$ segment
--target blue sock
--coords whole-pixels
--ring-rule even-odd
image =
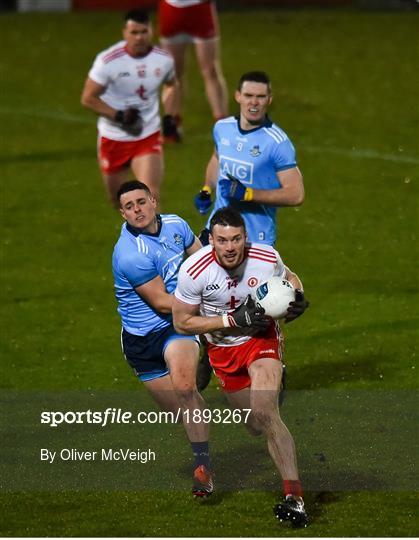
[[[198,467],[200,465],[204,465],[208,468],[210,468],[209,445],[208,441],[204,442],[191,442],[192,449],[195,461],[194,468]]]

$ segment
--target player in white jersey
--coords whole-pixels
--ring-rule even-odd
[[[160,0],[158,6],[158,15],[160,39],[162,46],[174,57],[176,72],[180,85],[179,99],[177,103],[178,123],[180,119],[182,103],[186,54],[189,44],[193,42],[198,63],[204,83],[207,97],[214,119],[217,120],[228,115],[228,97],[227,86],[221,69],[220,52],[220,36],[217,12],[214,0]]]
[[[208,350],[211,364],[233,408],[252,409],[246,426],[252,434],[265,434],[270,454],[283,480],[284,501],[275,506],[275,515],[281,520],[289,520],[295,526],[306,526],[307,518],[302,497],[302,489],[298,473],[295,448],[292,436],[280,417],[277,403],[282,371],[282,337],[278,324],[263,314],[263,309],[256,305],[250,295],[258,285],[274,275],[284,276],[299,292],[299,299],[290,304],[286,318],[289,322],[301,315],[308,305],[302,290],[302,284],[297,275],[284,265],[278,253],[272,247],[254,243],[246,244],[246,231],[243,218],[237,210],[229,207],[217,210],[210,222],[210,246],[205,247],[194,254],[183,263],[180,270],[172,310],[175,329],[182,334],[205,334],[209,343]]]
[[[272,100],[271,84],[268,75],[263,72],[256,71],[242,74],[234,97],[240,106],[240,114],[237,118],[232,116],[216,123],[213,130],[215,150],[208,164],[205,185],[193,201],[200,214],[208,213],[212,203],[211,196],[212,189],[217,188],[213,213],[220,207],[230,205],[239,210],[245,220],[249,241],[271,245],[275,244],[277,227],[276,220],[277,208],[284,206],[297,206],[302,203],[304,196],[303,179],[297,164],[293,145],[283,130],[268,118],[267,112]],[[209,384],[211,372],[205,353],[198,368],[198,387],[202,390]],[[207,226],[200,234],[200,240],[204,245],[208,243],[208,219]]]
[[[163,104],[165,110],[164,125],[173,124],[171,133],[174,137],[177,132],[173,117],[176,94],[179,88],[175,74],[173,58],[164,50],[151,44],[152,29],[148,13],[136,10],[127,13],[123,30],[124,39],[98,54],[88,74],[81,97],[82,104],[99,115],[98,124],[98,159],[104,182],[114,206],[118,207],[116,196],[118,189],[128,178],[131,168],[136,178],[147,184],[156,198],[158,198],[163,175],[162,141],[160,133],[159,96],[161,87],[166,91]]]

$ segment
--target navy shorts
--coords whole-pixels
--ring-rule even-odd
[[[171,324],[162,330],[150,333],[145,336],[138,336],[127,332],[123,327],[121,335],[121,343],[123,352],[127,361],[138,378],[143,381],[149,381],[166,375],[170,372],[164,358],[165,349],[171,341],[179,339],[188,339],[199,343],[195,335],[182,335],[177,333]]]

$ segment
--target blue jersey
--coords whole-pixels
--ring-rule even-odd
[[[214,127],[213,135],[219,162],[218,180],[227,178],[226,173],[232,174],[246,186],[256,189],[279,189],[281,185],[276,175],[277,172],[296,167],[296,160],[294,147],[286,134],[276,125],[267,119],[263,125],[249,131],[244,131],[240,127],[238,118],[228,117],[217,122]],[[222,198],[217,189],[214,207],[207,224],[208,229],[211,217],[218,208],[226,206],[234,206],[242,215],[245,221],[249,241],[274,245],[276,237],[276,207],[249,202],[244,202]]]
[[[167,214],[158,216],[158,230],[155,234],[143,233],[126,223],[123,224],[120,237],[114,248],[112,263],[114,279],[115,292],[118,303],[118,311],[121,316],[123,327],[130,333],[135,335],[144,336],[151,332],[160,330],[172,324],[172,314],[163,314],[156,311],[136,293],[135,288],[159,276],[163,279],[167,292],[172,294],[176,287],[179,268],[184,258],[185,251],[194,243],[195,237],[188,224],[180,216]]]

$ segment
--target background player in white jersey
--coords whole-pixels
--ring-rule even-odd
[[[258,70],[241,75],[235,94],[235,98],[240,107],[239,117],[230,117],[216,123],[213,131],[215,150],[207,166],[206,183],[194,200],[196,207],[201,214],[207,213],[212,205],[211,192],[217,187],[214,209],[207,223],[200,235],[200,240],[204,245],[208,243],[208,227],[212,214],[220,207],[231,205],[240,211],[245,221],[249,240],[265,244],[274,245],[276,238],[276,211],[279,206],[299,206],[304,200],[304,189],[302,175],[297,166],[294,147],[288,137],[281,128],[272,122],[266,114],[272,101],[271,83],[267,74]],[[198,367],[198,387],[202,390],[208,385],[211,377],[211,370],[205,352]]]
[[[269,78],[265,72],[254,71],[246,73],[241,77],[234,97],[241,108],[239,117],[229,117],[216,123],[213,131],[215,150],[207,166],[206,181],[202,190],[195,198],[195,204],[200,213],[204,214],[208,212],[211,206],[211,190],[217,188],[213,214],[218,208],[229,205],[234,206],[243,215],[248,233],[249,240],[274,245],[276,237],[276,208],[284,206],[296,206],[302,204],[304,197],[304,189],[302,176],[296,162],[294,147],[285,132],[268,118],[267,112],[272,100],[271,86]]]
[[[263,309],[256,305],[249,295],[257,286],[273,275],[278,275],[288,279],[295,288],[300,290],[303,301],[290,303],[287,317],[290,321],[301,315],[307,307],[299,278],[284,265],[279,255],[272,247],[255,243],[246,244],[246,231],[243,219],[239,212],[232,208],[221,208],[213,215],[210,225],[210,244],[190,257],[181,267],[173,307],[174,324],[177,331],[186,334],[205,334],[208,341],[208,350],[211,363],[224,391],[234,408],[251,408],[250,422],[246,425],[252,434],[264,433],[267,439],[269,452],[283,480],[284,501],[275,507],[275,514],[281,520],[290,520],[294,526],[305,526],[307,522],[298,472],[295,447],[292,437],[279,415],[277,403],[282,371],[282,337],[278,324],[263,315]]]
[[[184,91],[184,75],[187,47],[193,42],[197,59],[204,83],[207,97],[213,117],[217,120],[228,115],[228,96],[226,83],[221,69],[220,52],[220,34],[215,2],[207,0],[160,0],[158,6],[158,13],[160,40],[163,47],[174,57],[177,76],[179,80],[181,90],[177,104],[179,123]]]
[[[173,292],[176,286],[178,271],[184,257],[197,251],[202,246],[186,222],[177,215],[156,215],[156,203],[145,183],[132,181],[123,184],[118,192],[121,213],[125,220],[120,237],[115,247],[112,260],[116,296],[122,321],[122,347],[128,363],[159,405],[165,410],[178,411],[188,411],[189,416],[181,415],[195,457],[193,494],[202,497],[210,495],[213,489],[210,469],[208,441],[209,429],[203,421],[185,421],[194,417],[193,412],[204,408],[204,402],[197,390],[195,381],[199,347],[197,337],[177,334],[172,325]]]
[[[140,179],[148,185],[154,196],[158,198],[163,175],[162,142],[160,132],[159,95],[162,86],[165,90],[163,105],[166,115],[165,125],[167,129],[167,119],[172,120],[171,135],[176,136],[177,133],[173,118],[176,95],[179,89],[175,73],[173,58],[165,51],[151,44],[152,30],[148,12],[135,10],[126,14],[123,35],[124,39],[98,54],[86,80],[81,98],[82,104],[99,115],[98,124],[98,159],[104,182],[113,205],[118,208],[117,192],[121,184],[127,180],[131,169],[137,179]]]

